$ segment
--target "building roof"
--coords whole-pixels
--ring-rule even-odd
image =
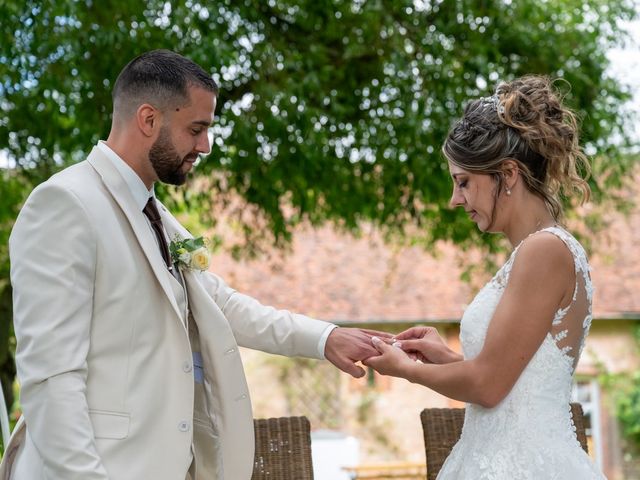
[[[626,220],[622,217],[616,218],[602,235],[592,259],[592,277],[595,285],[594,302],[594,312],[596,317],[640,317],[640,297],[638,293],[640,289],[640,212],[637,208]]]
[[[257,259],[236,261],[227,253],[217,253],[212,259],[212,270],[223,278],[234,288],[256,298],[263,303],[335,322],[374,322],[457,321],[479,287],[490,277],[486,274],[474,275],[475,282],[469,283],[461,280],[462,269],[481,262],[479,252],[463,252],[453,244],[441,243],[433,255],[418,247],[400,247],[384,243],[380,234],[373,230],[357,238],[325,226],[319,229],[300,227],[294,233],[291,249],[286,252],[274,250]],[[640,318],[640,297],[637,293],[640,286],[640,208],[634,207],[628,217],[618,213],[607,215],[607,228],[593,237],[591,262],[594,285],[594,317],[602,319],[615,318]]]

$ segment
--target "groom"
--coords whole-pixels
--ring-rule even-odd
[[[304,316],[265,306],[229,287],[222,279],[211,273],[177,268],[167,250],[167,239],[192,237],[154,197],[154,182],[182,185],[199,155],[210,152],[207,130],[213,120],[218,88],[209,75],[193,62],[168,50],[146,52],[129,63],[120,74],[113,89],[113,123],[107,142],[99,142],[85,160],[52,177],[33,191],[17,219],[10,240],[11,276],[14,292],[14,318],[17,343],[16,357],[23,415],[6,449],[0,474],[0,480],[183,480],[249,480],[252,470],[254,443],[251,403],[237,345],[283,355],[325,358],[357,378],[365,373],[354,363],[376,354],[367,331],[342,328]]]

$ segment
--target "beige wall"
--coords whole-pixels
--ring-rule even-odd
[[[595,320],[592,325],[578,369],[578,373],[595,373],[600,365],[611,373],[617,373],[625,371],[632,371],[640,368],[640,358],[637,345],[634,336],[634,327],[640,322],[636,320]]]
[[[354,379],[342,373],[337,390],[342,407],[342,430],[361,440],[361,463],[401,462],[424,462],[424,446],[419,415],[423,408],[462,406],[459,402],[452,401],[424,387],[412,384],[402,379],[375,376],[375,387],[371,388],[365,379]],[[595,320],[577,371],[581,378],[597,377],[598,368],[601,364],[612,372],[634,369],[640,367],[640,360],[633,336],[635,321],[625,320]],[[277,380],[281,358],[258,352],[243,350],[243,357],[245,364],[256,417],[307,415],[305,411],[289,411],[283,388]],[[622,479],[622,461],[621,444],[615,419],[606,404],[602,404],[600,412],[602,432],[604,467],[610,480]],[[458,328],[457,324],[445,324],[439,326],[442,335],[449,339],[451,347],[459,351]],[[398,327],[391,326],[388,331],[399,331]],[[357,421],[364,413],[367,421]],[[367,327],[381,328],[380,324]],[[606,400],[606,391],[601,397]]]
[[[596,377],[601,373],[612,373],[631,372],[640,368],[640,353],[634,335],[635,328],[638,324],[638,320],[595,320],[592,325],[577,371],[578,376]],[[635,473],[624,475],[624,444],[610,397],[606,389],[602,387],[599,413],[600,419],[600,429],[603,469],[609,480],[620,480],[638,478]]]

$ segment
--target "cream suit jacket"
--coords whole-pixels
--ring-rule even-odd
[[[194,416],[194,381],[189,338],[153,233],[119,173],[97,147],[86,160],[55,175],[32,192],[17,219],[10,240],[11,276],[14,292],[14,319],[17,342],[16,360],[24,415],[13,433],[0,469],[0,479],[35,480],[183,480],[189,465],[192,442],[197,453],[217,456],[217,471],[198,471],[197,480],[249,480],[252,470],[254,447],[252,410],[238,345],[284,355],[318,358],[318,343],[328,323],[268,307],[228,287],[219,277],[207,272],[184,272],[190,309],[198,327],[204,366],[207,413]],[[190,235],[164,208],[160,208],[167,234]]]

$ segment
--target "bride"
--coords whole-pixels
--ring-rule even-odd
[[[364,362],[382,374],[402,377],[467,404],[462,435],[439,473],[438,480],[480,480],[605,479],[578,443],[569,407],[572,377],[591,323],[593,289],[586,254],[577,240],[560,225],[563,210],[558,196],[578,193],[580,201],[588,199],[589,187],[577,172],[589,168],[578,142],[577,122],[573,113],[563,105],[548,78],[529,76],[499,85],[494,96],[475,100],[466,107],[463,117],[454,124],[443,146],[453,181],[452,206],[463,208],[482,232],[503,233],[514,248],[509,259],[469,304],[461,321],[460,336],[464,357],[449,349],[431,327],[415,327],[398,335],[393,346],[378,339],[372,341],[381,354]]]

